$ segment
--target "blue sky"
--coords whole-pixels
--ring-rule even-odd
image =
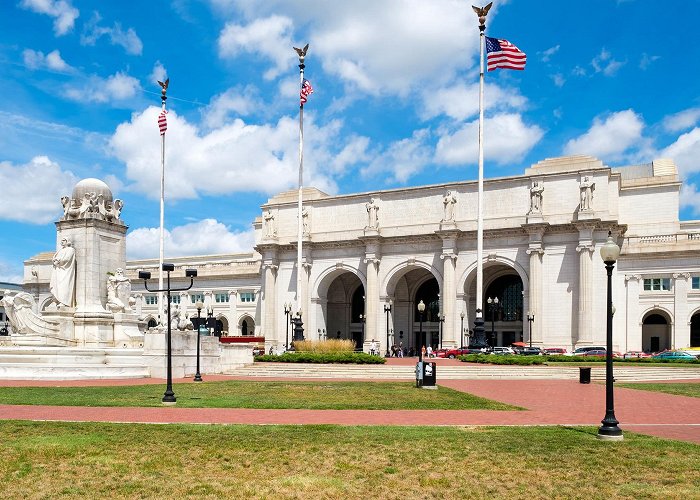
[[[101,177],[126,204],[122,215],[129,227],[126,251],[131,258],[158,256],[160,138],[156,122],[160,105],[158,80],[169,76],[166,193],[166,256],[249,251],[253,244],[251,223],[269,196],[296,186],[298,162],[298,60],[292,47],[310,43],[305,74],[316,90],[305,107],[305,182],[332,194],[474,179],[477,173],[478,68],[478,22],[469,2],[462,0],[351,0],[344,2],[301,0],[194,0],[105,2],[97,0],[8,0],[0,3],[0,220],[4,243],[0,248],[0,281],[20,280],[23,259],[55,247],[55,221],[62,214],[59,200],[81,177]],[[487,35],[510,40],[529,56],[525,72],[497,70],[486,74],[485,176],[519,175],[529,165],[545,158],[571,154],[592,154],[610,166],[645,163],[661,157],[673,157],[683,177],[681,219],[700,217],[700,140],[699,61],[694,33],[700,14],[699,1],[667,1],[661,11],[656,1],[529,2],[496,0],[487,20]]]

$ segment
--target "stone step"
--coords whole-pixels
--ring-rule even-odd
[[[143,378],[150,377],[150,372],[147,366],[110,364],[76,364],[71,366],[61,365],[50,365],[43,363],[0,363],[0,379],[20,380],[65,380]]]

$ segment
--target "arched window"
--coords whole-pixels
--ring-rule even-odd
[[[648,325],[665,325],[668,323],[665,317],[659,314],[650,314],[644,319],[643,324]]]
[[[507,275],[498,278],[489,286],[484,297],[483,309],[486,313],[490,314],[487,301],[488,297],[500,299],[498,308],[495,312],[495,317],[497,321],[522,321],[523,315],[523,286],[520,277],[515,275]]]
[[[151,318],[148,322],[147,326],[149,327],[147,328],[155,328],[157,325],[157,321],[153,318]]]

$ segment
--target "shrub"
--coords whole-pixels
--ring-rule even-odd
[[[464,355],[457,357],[462,361],[475,363],[501,365],[519,365],[523,366],[536,365],[542,365],[545,361],[544,356],[529,356],[507,355],[474,354],[473,354],[468,355]]]
[[[294,341],[294,347],[297,352],[328,353],[354,352],[355,346],[354,341],[345,339],[329,339],[321,341],[313,340]]]
[[[613,358],[614,363],[655,364],[669,364],[700,364],[699,358],[694,360],[676,359],[677,360],[669,359],[641,358],[631,358],[627,359],[621,358]],[[589,356],[558,356],[546,356],[546,361],[549,363],[553,362],[564,363],[582,363],[599,362],[603,363],[606,361],[605,357]]]
[[[262,362],[302,363],[334,364],[381,364],[385,363],[385,358],[360,352],[312,353],[314,352],[287,352],[280,355],[269,355],[255,356],[254,360]]]

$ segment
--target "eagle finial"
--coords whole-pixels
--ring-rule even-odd
[[[164,96],[166,92],[169,84],[169,78],[168,78],[164,81],[166,82],[157,81],[157,82],[161,87],[162,89],[162,93]]]
[[[480,7],[472,6],[472,7],[474,11],[479,17],[479,21],[482,26],[486,25],[485,24],[486,16],[492,6],[493,2],[490,2],[489,4],[484,7]]]
[[[303,60],[305,57],[309,46],[308,42],[302,49],[295,47],[292,48],[297,52],[297,53],[300,59]]]

